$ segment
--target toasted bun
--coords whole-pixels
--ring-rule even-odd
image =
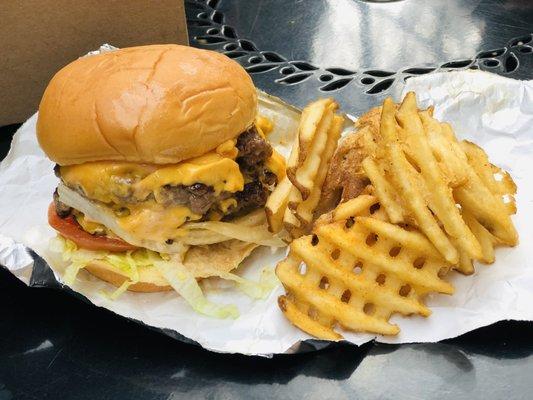
[[[252,81],[246,72],[238,63],[217,52],[176,45],[153,45],[128,48],[78,59],[60,70],[50,82],[41,100],[37,125],[37,134],[40,145],[51,160],[61,165],[68,165],[101,160],[142,162],[161,164],[174,163],[204,154],[225,141],[236,137],[253,123],[257,109],[257,95]]]
[[[231,240],[206,246],[192,246],[186,254],[184,264],[191,274],[198,279],[207,278],[211,276],[216,276],[218,272],[229,272],[237,268],[240,264],[257,246],[256,244],[242,242],[238,240]],[[127,290],[138,292],[155,292],[172,290],[172,288],[158,270],[154,267],[144,267],[138,269],[139,275],[139,282],[129,286]],[[85,267],[87,271],[98,278],[118,287],[124,283],[128,278],[121,270],[106,262],[101,260],[94,260]]]
[[[139,269],[139,282],[133,284],[128,287],[128,291],[143,292],[155,292],[172,290],[172,288],[166,281],[156,268],[152,267],[147,267],[145,268]],[[118,287],[124,283],[129,278],[120,271],[120,270],[105,262],[100,260],[95,260],[88,264],[85,268],[90,273],[98,278]]]

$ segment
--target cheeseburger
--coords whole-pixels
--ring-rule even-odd
[[[171,271],[155,268],[150,260],[179,259],[194,278],[227,274],[258,244],[275,245],[279,243],[264,227],[264,206],[269,194],[285,173],[284,159],[275,152],[265,137],[270,124],[258,115],[257,92],[250,77],[239,64],[219,53],[176,45],[153,45],[129,48],[81,58],[61,69],[51,80],[40,103],[37,126],[38,142],[49,158],[56,163],[55,172],[60,180],[48,212],[49,223],[69,245],[91,257],[78,265],[100,278],[129,290],[144,291],[168,290],[172,284]]]

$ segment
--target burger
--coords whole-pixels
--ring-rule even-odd
[[[60,180],[48,212],[49,223],[58,233],[63,245],[63,250],[77,270],[84,268],[92,274],[121,288],[141,292],[167,290],[181,286],[175,276],[197,279],[215,275],[226,276],[258,245],[279,245],[280,241],[269,233],[265,225],[264,206],[270,193],[285,174],[284,158],[275,152],[265,136],[270,128],[267,120],[259,117],[257,92],[250,77],[238,63],[219,53],[177,45],[152,45],[128,48],[80,58],[61,69],[51,80],[40,103],[37,125],[37,135],[40,146],[51,160],[56,163],[55,173]]]

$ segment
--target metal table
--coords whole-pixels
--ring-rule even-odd
[[[192,345],[184,344],[84,303],[62,291],[28,288],[0,268],[0,399],[80,399],[269,398],[403,399],[436,398],[530,399],[533,388],[533,323],[503,322],[442,343],[394,346],[370,343],[360,348],[342,344],[317,352],[264,359],[210,353]],[[380,102],[408,77],[438,70],[478,68],[521,79],[533,79],[533,2],[526,0],[503,1],[489,0],[409,0],[383,3],[352,0],[252,0],[238,2],[226,0],[185,1],[192,45],[222,51],[242,63],[252,75],[258,87],[299,106],[318,96],[332,96],[339,100],[344,110],[357,114]],[[13,126],[0,131],[0,157],[5,156]]]

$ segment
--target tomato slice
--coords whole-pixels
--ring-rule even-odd
[[[95,236],[83,230],[72,215],[65,218],[60,218],[57,214],[54,203],[51,203],[48,210],[48,221],[51,227],[63,236],[77,244],[81,248],[92,250],[101,250],[115,252],[127,251],[136,249],[138,248],[118,238],[111,238],[104,236]]]

